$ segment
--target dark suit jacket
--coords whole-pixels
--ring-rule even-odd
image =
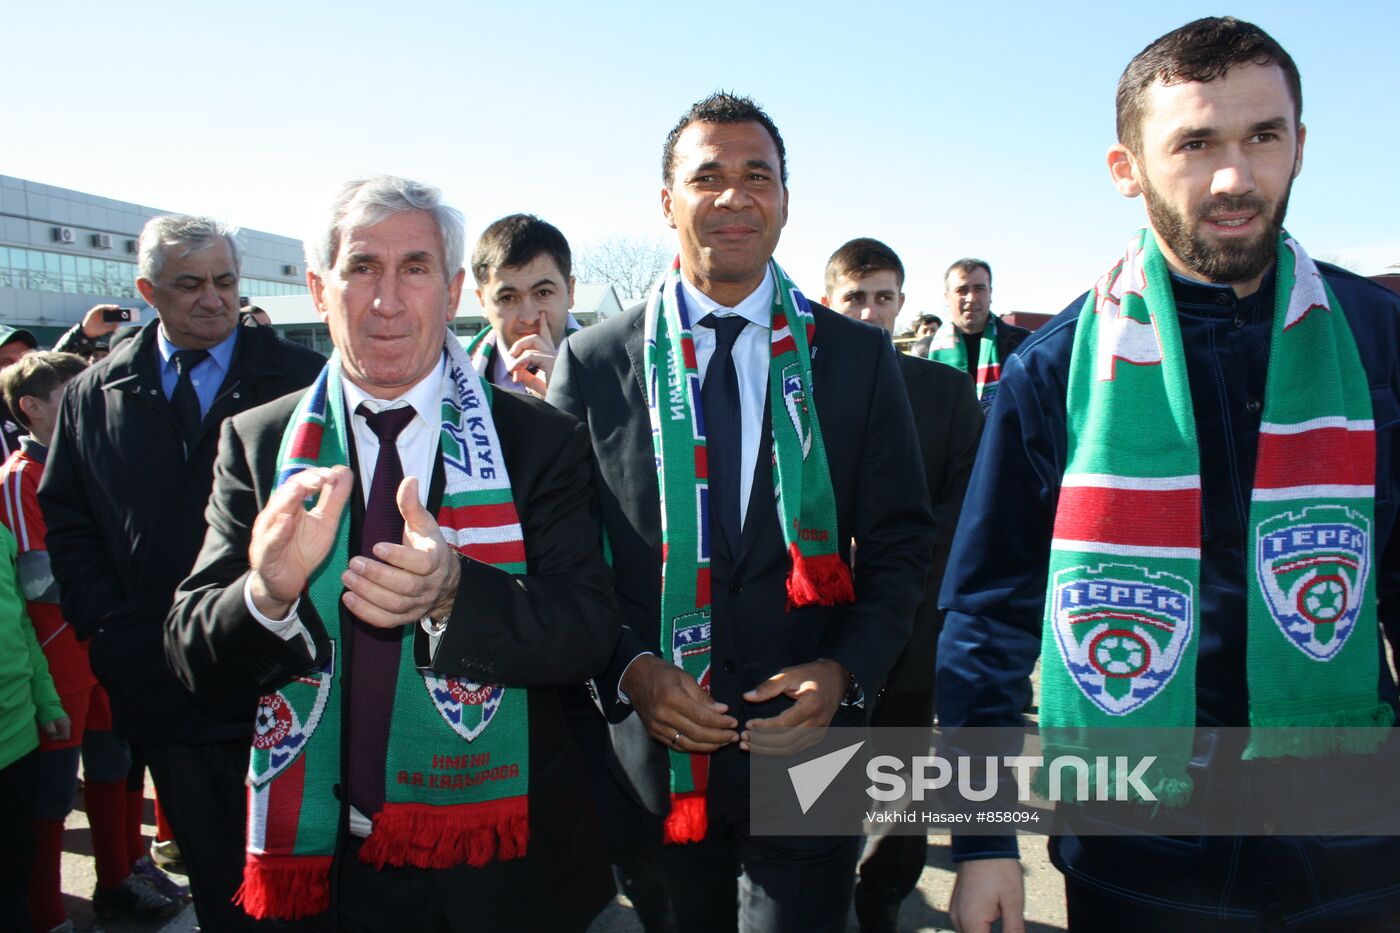
[[[584,788],[581,759],[568,737],[556,687],[585,681],[605,664],[617,639],[618,621],[608,571],[598,548],[599,523],[588,437],[582,425],[540,401],[497,390],[491,405],[525,538],[528,574],[518,577],[463,557],[457,600],[431,665],[438,672],[530,689],[530,845],[525,860],[445,869],[458,877],[438,889],[452,894],[447,903],[499,928],[534,929],[582,926],[613,894],[605,863],[587,851],[597,828]],[[191,576],[180,586],[166,629],[166,650],[171,666],[189,689],[202,696],[248,696],[275,688],[316,665],[298,638],[285,642],[250,617],[243,595],[252,522],[272,491],[279,441],[301,395],[295,394],[249,412],[225,424],[207,517],[210,530]],[[330,643],[324,626],[305,597],[297,610],[323,659]],[[439,461],[430,490],[429,512],[438,509],[444,481]],[[358,487],[351,500],[363,512]],[[415,637],[425,641],[421,626],[414,626]]]
[[[158,366],[157,320],[153,320],[101,361],[76,377],[65,392],[39,495],[48,526],[47,543],[65,617],[82,638],[90,638],[90,666],[110,696],[118,733],[137,742],[192,744],[247,737],[256,708],[192,697],[168,671],[162,649],[163,625],[179,583],[189,572],[206,532],[204,513],[210,495],[220,424],[231,416],[308,386],[326,362],[320,355],[281,339],[271,328],[239,328],[229,370],[201,426],[200,435],[187,457],[172,407],[162,390]]]
[[[712,622],[711,692],[741,723],[752,717],[775,715],[791,703],[785,697],[752,707],[740,695],[782,668],[825,657],[842,663],[873,698],[909,635],[914,610],[922,598],[934,532],[909,408],[891,344],[884,332],[815,305],[816,333],[813,342],[813,395],[825,443],[835,497],[841,557],[850,560],[850,540],[856,540],[855,604],[785,611],[788,562],[772,497],[769,432],[765,429],[739,555],[730,554],[722,535],[713,535],[711,572]],[[611,546],[623,635],[607,669],[596,681],[609,720],[620,779],[649,810],[663,813],[667,797],[665,748],[653,739],[615,694],[623,670],[640,651],[659,652],[661,552],[658,482],[646,403],[641,306],[573,335],[563,347],[551,382],[550,401],[587,422],[599,465],[599,494]],[[712,755],[712,769],[748,767],[746,761],[734,745]]]
[[[941,363],[899,353],[897,360],[911,407],[937,532],[924,597],[916,613],[912,636],[891,671],[885,688],[888,693],[928,690],[933,686],[936,644],[943,618],[937,597],[980,438],[984,417],[976,398],[974,383],[966,373]]]

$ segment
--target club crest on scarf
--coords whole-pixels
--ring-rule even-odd
[[[694,676],[702,688],[708,692],[710,688],[711,617],[709,611],[699,611],[675,618],[673,622],[671,656],[674,663]]]
[[[332,640],[328,661],[320,670],[294,679],[278,691],[260,697],[255,716],[255,727],[249,769],[249,781],[255,788],[264,785],[296,760],[319,725],[328,699],[335,670],[335,644]]]
[[[431,674],[424,674],[424,684],[438,711],[455,732],[468,741],[472,741],[486,729],[499,709],[504,698],[505,688],[498,685],[476,683],[465,678],[440,676]]]
[[[807,403],[808,394],[803,382],[803,368],[800,363],[792,363],[784,367],[782,374],[782,382],[784,403],[797,435],[801,442],[802,454],[804,461],[810,452],[812,436],[808,422],[809,410]]]
[[[1370,567],[1370,522],[1360,513],[1343,505],[1326,505],[1303,509],[1300,514],[1288,513],[1261,523],[1257,530],[1256,573],[1271,617],[1292,644],[1313,660],[1328,661],[1337,654],[1355,628]]]
[[[1107,564],[1097,567],[1071,567],[1056,574],[1053,592],[1053,630],[1066,666],[1082,693],[1108,715],[1121,716],[1145,705],[1162,691],[1178,670],[1193,624],[1193,588],[1189,580],[1164,572],[1154,574],[1142,567],[1123,564]]]

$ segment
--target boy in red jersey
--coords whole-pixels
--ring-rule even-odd
[[[106,695],[89,668],[86,642],[80,642],[62,616],[45,542],[45,523],[36,495],[65,384],[88,365],[81,357],[68,353],[32,352],[0,374],[0,390],[16,417],[29,432],[0,470],[0,518],[18,542],[17,567],[21,590],[56,688],[72,722],[71,735],[65,740],[40,739],[39,790],[34,812],[35,860],[30,882],[30,908],[34,931],[70,930],[61,901],[60,870],[63,825],[75,795],[79,749],[85,766],[85,803],[92,833],[98,883],[92,902],[100,917],[122,915],[151,919],[174,915],[180,908],[179,901],[163,894],[145,877],[134,873],[126,839],[128,799],[126,781],[129,760],[126,745],[111,732],[111,716]]]

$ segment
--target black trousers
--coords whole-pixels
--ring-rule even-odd
[[[673,929],[671,904],[655,843],[648,843],[648,831],[655,831],[655,820],[633,801],[609,769],[608,758],[610,753],[606,722],[582,687],[560,690],[572,737],[583,755],[589,788],[600,819],[603,844],[618,888],[631,902],[644,931],[663,931]]]
[[[246,779],[249,757],[249,741],[238,740],[196,745],[143,744],[138,747],[152,775],[161,804],[187,868],[194,907],[203,933],[271,929],[255,921],[231,901],[242,881],[246,827]]]
[[[855,903],[858,916],[865,910],[876,911],[894,909],[914,890],[925,866],[928,843],[927,836],[890,834],[874,838],[868,846],[866,854],[860,865],[855,891]],[[871,727],[932,727],[934,710],[934,692],[930,689],[882,695],[871,717]],[[926,747],[914,753],[926,754]]]
[[[409,931],[416,933],[531,933],[583,933],[614,895],[604,850],[596,844],[600,834],[596,813],[582,793],[531,796],[531,834],[527,858],[490,862],[479,869],[463,864],[440,870],[390,866],[380,869],[359,860],[361,840],[341,830],[332,871],[332,912],[305,923],[287,923],[284,928],[317,933],[330,930],[366,933]]]
[[[684,933],[838,933],[845,930],[851,903],[853,875],[861,846],[860,837],[754,836],[749,829],[750,796],[747,760],[733,746],[713,756],[708,794],[708,831],[704,840],[695,844],[661,845],[661,818],[648,814],[673,903],[677,928]]]
[[[34,857],[32,824],[37,789],[39,753],[36,748],[0,770],[0,841],[0,903],[0,929],[22,931],[30,929],[30,919],[27,905],[28,879]]]

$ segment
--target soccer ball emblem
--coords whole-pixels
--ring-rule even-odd
[[[286,738],[293,726],[292,711],[281,695],[275,694],[261,698],[255,717],[255,730],[253,742],[255,748],[265,750],[273,748]]]
[[[1337,621],[1345,611],[1347,603],[1346,592],[1341,580],[1334,576],[1324,576],[1315,580],[1302,591],[1299,598],[1300,602],[1299,609],[1304,616],[1316,624],[1325,624]]]
[[[1141,637],[1133,633],[1120,630],[1107,630],[1093,639],[1090,646],[1090,656],[1095,668],[1107,677],[1135,677],[1146,668],[1149,655],[1149,647]]]

